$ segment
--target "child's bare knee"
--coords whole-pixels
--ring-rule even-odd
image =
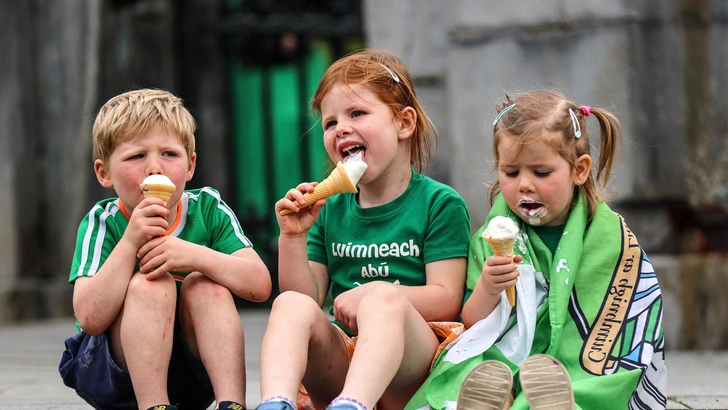
[[[132,276],[127,289],[127,298],[134,297],[144,300],[156,300],[163,296],[176,296],[176,287],[174,278],[170,274],[166,274],[154,280],[148,280],[144,274],[137,273]],[[175,300],[175,297],[167,299]]]
[[[309,314],[320,313],[321,309],[315,301],[310,296],[291,291],[286,291],[276,297],[273,303],[271,311],[271,315],[280,314],[286,316],[290,314],[290,312],[295,311],[297,318],[302,319]]]
[[[401,291],[398,286],[386,283],[382,286],[378,286],[375,290],[368,293],[363,297],[358,308],[366,310],[393,310],[406,310],[411,304],[405,295]]]
[[[198,272],[193,272],[186,277],[181,288],[181,297],[183,301],[205,300],[205,303],[213,303],[221,298],[231,298],[231,292],[225,287]]]

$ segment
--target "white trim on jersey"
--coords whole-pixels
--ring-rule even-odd
[[[200,193],[204,192],[213,197],[217,200],[217,207],[225,213],[230,219],[230,223],[233,227],[236,237],[248,247],[253,247],[252,242],[245,236],[237,218],[231,209],[226,205],[217,192],[207,187],[203,187],[200,191]],[[199,199],[199,195],[195,195],[186,193],[190,199],[197,201]]]
[[[90,248],[91,236],[94,230],[94,215],[101,206],[95,205],[89,213],[89,221],[84,238],[82,250],[82,256],[78,271],[76,275],[77,277],[87,276],[92,278],[98,270],[102,251],[103,243],[106,232],[106,219],[110,216],[115,216],[120,210],[118,203],[119,199],[106,204],[106,208],[101,214],[99,218],[99,227],[94,247],[93,248],[91,265],[88,269],[86,274],[84,274],[84,268],[88,262],[88,251]]]

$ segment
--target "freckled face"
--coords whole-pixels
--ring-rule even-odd
[[[165,128],[155,126],[139,137],[119,144],[114,150],[108,161],[108,166],[104,167],[100,160],[96,160],[95,167],[97,177],[102,186],[109,188],[113,188],[130,213],[144,198],[139,186],[145,177],[154,174],[162,174],[168,176],[177,187],[166,206],[170,209],[174,207],[181,196],[186,184],[193,176],[196,160],[196,153],[192,158],[188,158],[186,149],[175,134]]]
[[[324,133],[324,145],[333,162],[337,162],[357,152],[361,152],[362,158],[369,166],[359,182],[360,185],[373,181],[386,171],[403,166],[409,167],[409,159],[400,134],[390,108],[379,99],[377,95],[364,86],[349,86],[342,84],[336,84],[321,101],[321,116]]]
[[[505,200],[512,211],[527,223],[537,226],[554,226],[564,224],[567,220],[574,193],[575,180],[570,164],[550,146],[538,140],[522,148],[518,154],[519,145],[509,138],[504,136],[498,144],[497,149],[499,154],[498,177]]]

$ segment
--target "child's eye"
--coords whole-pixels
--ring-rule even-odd
[[[536,171],[534,172],[537,177],[546,177],[550,175],[551,171]]]
[[[166,151],[161,154],[164,156],[175,157],[179,155],[175,152],[171,151]]]
[[[359,110],[356,110],[352,112],[351,117],[353,118],[361,116],[365,114],[364,112]]]
[[[332,121],[327,121],[324,125],[324,129],[326,129],[331,128],[331,127],[336,125],[338,123],[334,120],[330,120]]]
[[[518,171],[503,171],[503,172],[505,176],[510,178],[518,176]]]
[[[132,155],[127,159],[133,160],[136,159],[140,159],[144,158],[144,154],[140,154],[142,153],[138,154]]]

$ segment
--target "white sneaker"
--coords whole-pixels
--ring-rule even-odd
[[[527,358],[520,369],[520,375],[521,387],[532,410],[575,410],[575,402],[572,387],[568,373],[564,367],[558,360],[551,356],[543,354],[537,354]]]
[[[502,410],[511,396],[511,391],[513,380],[513,375],[510,369],[506,364],[496,360],[488,360],[473,368],[469,374],[465,377],[458,396],[457,407],[460,410]]]

